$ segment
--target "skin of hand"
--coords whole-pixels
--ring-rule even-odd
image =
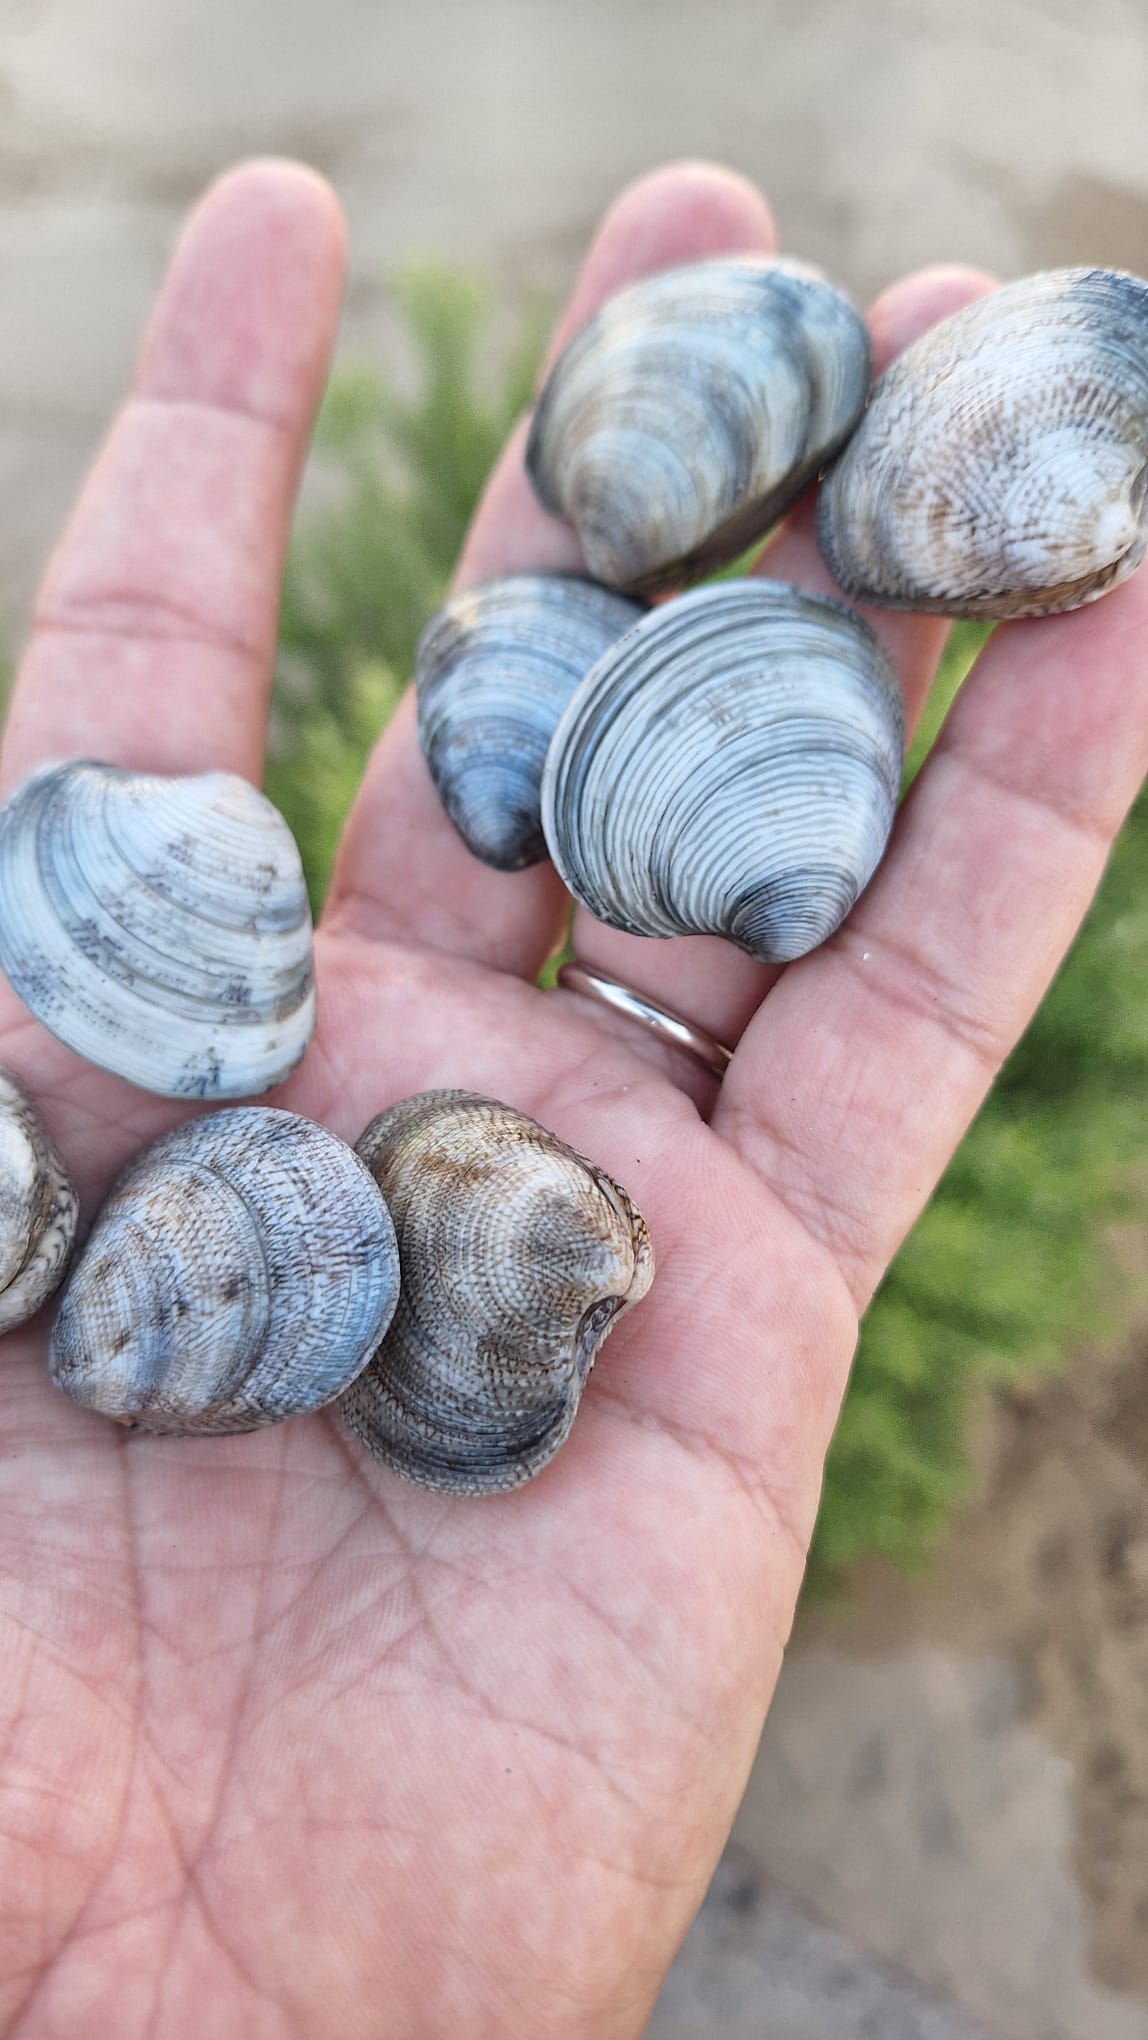
[[[387,1102],[430,1086],[466,1085],[524,1108],[616,1175],[647,1215],[660,1262],[653,1292],[604,1349],[568,1447],[534,1485],[504,1498],[452,1501],[405,1486],[353,1448],[326,1414],[240,1438],[185,1442],[127,1434],[64,1403],[46,1381],[44,1322],[4,1342],[0,1491],[0,2027],[6,2035],[298,2040],[638,2035],[731,1826],[781,1661],[861,1310],[1046,986],[1099,880],[1107,849],[1148,762],[1148,581],[1142,573],[1094,609],[998,629],[900,815],[887,862],[836,939],[779,977],[706,937],[646,945],[578,918],[577,952],[739,1045],[723,1086],[582,998],[533,985],[563,921],[563,896],[548,867],[507,877],[471,860],[440,811],[419,755],[409,698],[379,742],[351,816],[318,942],[320,1032],[299,1074],[273,1097],[352,1139]],[[45,759],[77,753],[156,770],[260,773],[282,559],[310,426],[330,358],[343,281],[343,225],[328,187],[299,167],[257,162],[224,177],[190,220],[157,306],[134,383],[48,571],[12,705],[0,769],[5,792]],[[596,237],[554,345],[628,280],[684,260],[773,246],[766,205],[739,177],[688,163],[648,176],[617,201]],[[75,1174],[88,1216],[115,1170],[181,1112],[79,1063],[1,988],[0,1057],[28,1082]],[[489,484],[459,576],[578,564],[572,536],[533,503],[518,433]],[[892,287],[870,313],[878,364],[989,281],[968,271],[930,270]],[[878,615],[915,716],[944,638],[935,619]],[[824,590],[806,505],[771,546],[766,571]]]

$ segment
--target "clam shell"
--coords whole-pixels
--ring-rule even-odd
[[[632,933],[660,937],[689,933],[722,934],[760,961],[787,962],[818,946],[839,926],[879,862],[892,825],[902,764],[903,712],[897,677],[872,631],[846,607],[777,583],[749,579],[691,593],[656,610],[599,662],[570,700],[553,738],[542,786],[542,822],[553,861],[570,891],[596,918]]]
[[[691,582],[728,562],[768,529],[855,426],[870,382],[871,354],[866,327],[850,301],[811,267],[793,262],[722,258],[670,271],[642,280],[613,299],[571,342],[551,371],[534,414],[526,454],[528,471],[544,507],[575,525],[590,575],[613,586],[646,596]]]
[[[27,1321],[53,1293],[64,1276],[73,1247],[77,1220],[77,1200],[67,1172],[23,1085],[11,1071],[0,1067],[0,1334]]]
[[[819,503],[819,540],[825,559],[845,593],[878,603],[955,615],[1013,617],[1060,612],[1097,599],[1133,572],[1146,551],[1145,498],[1148,479],[1148,284],[1126,274],[1078,267],[1022,279],[958,312],[916,341],[879,379],[860,427],[827,478]]]
[[[49,1347],[52,1379],[71,1400],[121,1422],[163,1432],[217,1434],[251,1430],[323,1406],[340,1394],[370,1357],[392,1314],[399,1289],[394,1229],[377,1186],[354,1152],[327,1130],[293,1114],[262,1107],[238,1107],[186,1123],[148,1148],[121,1176],[104,1204],[64,1294]]]
[[[159,1095],[204,1099],[255,1096],[282,1081],[298,1063],[313,1033],[315,1015],[310,914],[299,854],[286,823],[266,798],[240,777],[220,772],[184,777],[148,776],[85,760],[52,766],[31,777],[0,810],[0,968],[28,1008],[55,1036],[88,1061]]]
[[[567,1437],[595,1354],[620,1314],[646,1294],[653,1276],[653,1256],[644,1222],[621,1187],[529,1118],[505,1105],[462,1091],[440,1091],[405,1100],[372,1122],[357,1145],[387,1200],[397,1231],[403,1286],[395,1318],[376,1355],[339,1406],[350,1429],[374,1455],[405,1478],[437,1490],[471,1495],[509,1490],[539,1473]]]
[[[426,762],[447,812],[472,853],[497,869],[515,870],[546,858],[539,813],[539,788],[546,752],[557,720],[575,686],[612,642],[641,618],[643,608],[588,580],[567,576],[516,575],[476,587],[453,598],[431,619],[418,644],[415,672],[419,733]]]

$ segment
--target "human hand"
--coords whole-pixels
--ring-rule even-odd
[[[1095,609],[997,631],[903,811],[885,865],[836,939],[780,977],[706,937],[646,945],[578,917],[577,953],[740,1046],[723,1085],[579,996],[534,988],[563,921],[564,899],[548,867],[506,877],[471,860],[441,813],[418,753],[409,698],[379,744],[349,823],[317,946],[320,1030],[300,1073],[275,1097],[352,1139],[389,1100],[435,1085],[464,1085],[521,1106],[619,1178],[648,1218],[660,1265],[653,1291],[605,1348],[568,1446],[535,1484],[509,1496],[457,1502],[406,1487],[348,1443],[327,1414],[235,1439],[175,1441],[125,1433],[66,1404],[47,1384],[42,1327],[4,1342],[0,1523],[0,2027],[14,2035],[387,2037],[636,2035],[715,1864],[745,1782],[791,1618],[860,1312],[1065,951],[1148,758],[1148,580],[1141,574]],[[217,185],[188,228],[155,316],[136,383],[49,571],[13,702],[0,769],[5,792],[45,759],[75,753],[161,770],[260,770],[280,574],[294,492],[333,337],[342,277],[342,225],[326,187],[300,170],[258,164]],[[711,253],[769,249],[769,215],[740,179],[688,166],[656,174],[623,196],[596,239],[561,333],[637,274]],[[118,1165],[182,1114],[78,1063],[0,989],[0,1057],[27,1081],[76,1177],[87,1216]],[[571,534],[540,513],[522,473],[520,433],[495,473],[463,556],[462,576],[578,564]],[[879,358],[984,286],[970,273],[932,271],[894,287],[871,315]],[[944,635],[933,619],[874,617],[918,711]],[[827,588],[803,511],[769,549],[768,572]]]

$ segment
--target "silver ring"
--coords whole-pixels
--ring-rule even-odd
[[[712,1075],[721,1080],[732,1060],[733,1052],[704,1030],[680,1015],[660,1007],[635,989],[575,960],[562,964],[557,974],[557,987],[580,993],[635,1021],[656,1037],[690,1054]]]

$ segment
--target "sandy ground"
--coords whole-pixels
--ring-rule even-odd
[[[960,2003],[994,2034],[1030,2040],[1148,2040],[1148,1375],[1143,1334],[1116,1356],[1084,1355],[1068,1376],[1003,1398],[982,1414],[981,1493],[956,1524],[933,1574],[912,1585],[877,1569],[855,1581],[844,1609],[807,1613],[788,1663],[739,1823],[736,1840],[762,1872],[887,1961]]]
[[[880,1620],[881,1589],[850,1607],[850,1632],[870,1619],[886,1650],[925,1638],[949,1650],[995,1653],[1012,1667],[1019,1717],[1058,1754],[1070,1777],[1069,1857],[1080,1882],[1088,1956],[1098,1978],[1148,1999],[1148,1492],[1148,1372],[1144,1344],[1139,1339],[1126,1353],[1080,1365],[1069,1378],[1009,1396],[996,1413],[985,1499],[957,1528],[935,1582],[919,1596],[895,1591]]]
[[[180,214],[217,170],[249,151],[295,152],[332,176],[350,213],[354,250],[344,352],[390,358],[391,279],[405,260],[430,256],[487,273],[507,299],[564,288],[600,207],[625,179],[674,154],[718,156],[759,178],[772,193],[786,242],[865,296],[914,263],[957,257],[1011,273],[1068,260],[1106,260],[1148,272],[1148,9],[1132,0],[963,0],[712,1],[706,9],[671,0],[426,0],[419,8],[352,0],[0,0],[0,607],[20,630],[36,570],[129,369],[133,347]],[[845,1612],[802,1621],[733,1844],[654,2017],[655,2040],[861,2040],[1148,2040],[1148,1407],[1142,1338],[1113,1360],[1085,1355],[1070,1380],[1002,1404],[984,1418],[982,1494],[957,1529],[935,1579],[911,1588],[877,1574],[860,1581]]]
[[[955,1525],[936,1568],[913,1584],[877,1566],[855,1578],[844,1607],[804,1610],[728,1855],[659,2007],[654,2040],[684,2040],[713,2031],[797,2040],[816,2035],[985,2033],[1003,2040],[1148,2040],[1148,1372],[1143,1332],[1118,1353],[1083,1355],[1067,1376],[996,1399],[981,1412],[979,1492]],[[791,1972],[775,1953],[793,1950],[806,1996],[794,2010]],[[814,1920],[839,1936],[820,1942]],[[915,1999],[908,1978],[930,1995]]]

